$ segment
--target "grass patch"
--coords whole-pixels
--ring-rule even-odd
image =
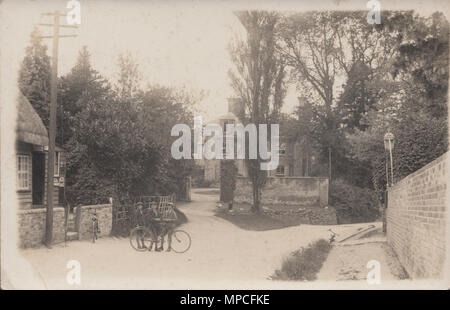
[[[292,252],[289,257],[285,258],[283,262],[280,270],[276,270],[270,279],[277,280],[299,280],[308,281],[315,280],[317,274],[320,270],[332,247],[328,241],[324,239],[320,239],[310,244],[305,248],[303,247],[299,250]]]
[[[240,204],[236,203],[234,205],[232,213],[228,212],[227,204],[222,208],[217,210],[215,215],[232,223],[242,229],[254,231],[263,231],[277,229],[281,229],[286,227],[297,226],[301,224],[309,224],[309,220],[302,214],[274,214],[272,211],[276,210],[276,208],[265,208],[268,209],[258,215],[250,211],[251,205],[246,203]],[[286,206],[283,210],[287,211],[290,207]],[[298,210],[298,207],[294,208]]]
[[[254,231],[264,231],[268,230],[279,229],[292,226],[296,226],[300,224],[300,221],[296,219],[291,217],[281,218],[275,218],[265,214],[254,214],[250,213],[236,214],[231,214],[227,212],[219,212],[215,215],[226,220],[232,223],[242,229]]]
[[[195,190],[194,188],[194,192],[195,194],[204,195],[219,195],[220,193],[220,189],[214,189],[199,191],[195,191]]]

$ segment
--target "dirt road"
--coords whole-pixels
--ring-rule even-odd
[[[285,284],[267,279],[281,265],[283,258],[291,252],[319,238],[329,238],[328,226],[320,226],[304,225],[275,230],[257,232],[244,230],[214,215],[215,203],[219,196],[211,194],[211,189],[195,190],[192,195],[193,202],[181,205],[180,209],[188,216],[189,222],[182,227],[192,236],[192,246],[188,252],[181,254],[172,253],[136,252],[130,246],[127,238],[103,238],[94,244],[88,241],[74,241],[66,244],[56,245],[51,249],[44,248],[23,250],[22,255],[31,265],[35,271],[35,282],[40,283],[41,288],[70,289],[132,289],[241,288],[282,288]],[[71,260],[80,261],[81,270],[81,285],[69,285],[66,279],[68,271],[67,264]],[[345,225],[332,226],[334,231],[343,235],[368,224]]]

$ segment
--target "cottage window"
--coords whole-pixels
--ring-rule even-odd
[[[18,190],[29,190],[30,188],[29,175],[29,165],[30,159],[29,155],[17,155],[17,186]]]

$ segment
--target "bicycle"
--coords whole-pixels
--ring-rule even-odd
[[[92,241],[94,244],[96,239],[97,240],[98,238],[99,233],[100,235],[99,224],[98,218],[96,212],[95,210],[91,217],[92,225]]]
[[[171,229],[163,236],[156,236],[156,233],[151,229],[147,227],[143,226],[138,226],[131,230],[130,235],[130,244],[132,248],[139,252],[148,251],[155,244],[160,244],[163,242],[163,238],[169,238],[169,235],[171,235],[171,249],[176,253],[183,253],[189,250],[191,245],[191,237],[186,231],[178,229]]]

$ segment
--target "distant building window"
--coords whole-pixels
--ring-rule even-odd
[[[29,174],[30,159],[29,155],[17,155],[17,186],[18,190],[28,190],[30,189]]]
[[[224,120],[223,123],[224,124],[223,127],[223,131],[226,132],[226,130],[227,124],[234,125],[235,123],[235,121],[233,120]]]
[[[279,154],[281,155],[285,155],[286,153],[286,146],[283,142],[283,145],[282,143],[279,150]]]
[[[279,176],[284,176],[285,174],[285,167],[280,165],[279,165],[276,170],[276,175]]]

